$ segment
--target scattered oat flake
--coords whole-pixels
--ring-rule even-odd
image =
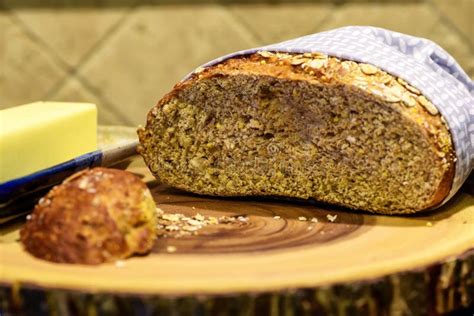
[[[298,220],[303,221],[307,221],[307,218],[303,216],[299,216],[298,219]]]
[[[168,253],[172,253],[176,252],[177,248],[174,246],[168,246],[167,245],[166,250]]]
[[[125,267],[125,262],[121,260],[119,260],[115,262],[115,266],[118,268],[121,268]]]
[[[291,60],[291,65],[298,65],[303,64],[306,60],[302,58],[296,58]]]
[[[191,219],[187,221],[189,225],[194,226],[202,226],[203,224],[203,222],[201,221],[196,220],[192,219]]]
[[[179,213],[163,213],[161,210],[157,209],[157,216],[156,235],[159,237],[165,237],[178,238],[197,234],[198,230],[210,225],[217,225],[223,223],[231,223],[238,220],[242,221],[246,221],[249,219],[241,215],[241,219],[237,219],[234,217],[222,216],[218,218],[213,216],[205,216],[198,214],[189,217]]]
[[[308,226],[307,230],[312,230],[313,228],[313,226]]]
[[[263,57],[268,58],[273,56],[274,54],[271,53],[267,51],[259,51],[258,54]]]
[[[197,226],[193,226],[185,225],[184,227],[183,225],[183,230],[189,231],[192,232],[196,231],[201,228]]]
[[[166,220],[173,221],[171,222],[180,221],[178,220],[182,219],[183,215],[181,214],[163,214],[162,218]]]
[[[197,67],[194,72],[195,73],[197,74],[200,73],[205,70],[205,68],[201,66],[199,67]]]
[[[78,186],[80,189],[84,189],[86,188],[88,184],[88,180],[86,178],[82,179],[78,184]]]
[[[338,215],[337,214],[335,215],[328,214],[326,215],[327,219],[331,222],[334,222],[337,218]]]
[[[196,209],[195,206],[192,206],[192,209],[195,210]]]
[[[432,115],[434,115],[438,114],[438,111],[436,107],[429,101],[423,96],[419,96],[417,99],[420,104]]]
[[[412,86],[408,84],[407,85],[406,83],[405,88],[408,90],[413,93],[417,95],[419,95],[422,93],[419,90]]]
[[[401,78],[397,78],[397,81],[404,86],[407,85],[407,82]]]
[[[365,74],[368,75],[372,75],[377,73],[378,72],[378,68],[372,65],[368,64],[360,64],[361,71]]]
[[[433,226],[432,222],[428,221],[426,224],[426,226],[431,227]]]
[[[244,216],[239,216],[236,218],[240,221],[244,222],[248,221],[248,218]]]
[[[277,53],[276,56],[277,58],[282,59],[288,59],[292,57],[292,55],[284,53]]]
[[[405,105],[409,107],[412,107],[416,105],[416,102],[414,98],[407,94],[404,94],[402,98],[402,100]]]
[[[219,223],[227,224],[225,223],[232,223],[236,221],[236,218],[234,217],[222,216],[218,218]]]
[[[314,69],[318,69],[326,66],[327,63],[326,60],[325,60],[315,59],[317,60],[313,60],[307,63],[307,66]]]
[[[318,222],[318,219],[314,217],[312,219],[311,217],[311,222],[316,223]]]
[[[275,216],[272,218],[277,219],[281,219],[281,217],[279,216]]]
[[[211,224],[218,224],[219,222],[217,218],[212,216],[210,216],[208,221],[210,225]]]
[[[168,225],[167,227],[166,225],[166,230],[171,231],[178,231],[179,229],[180,228],[176,225]]]
[[[198,213],[198,215],[197,213],[194,217],[194,219],[201,221],[202,221],[206,218],[204,216]]]
[[[409,91],[417,95],[419,95],[422,93],[419,90],[414,87],[410,85],[404,80],[400,78],[397,78],[397,81]]]
[[[381,77],[379,77],[379,79],[383,84],[387,85],[392,81],[392,77],[391,76],[386,74],[387,73],[383,73]]]

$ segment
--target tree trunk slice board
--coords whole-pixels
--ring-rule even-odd
[[[92,266],[57,264],[36,259],[24,251],[18,241],[20,223],[0,227],[0,311],[38,315],[54,312],[60,315],[90,314],[101,315],[140,314],[151,315],[312,315],[316,313],[332,315],[435,315],[474,306],[474,197],[465,190],[440,210],[416,216],[385,216],[351,212],[330,206],[307,202],[252,198],[219,198],[194,195],[159,184],[143,165],[135,163],[128,169],[142,176],[148,184],[159,207],[166,212],[193,215],[197,213],[207,216],[248,216],[249,220],[203,227],[197,235],[178,238],[160,238],[150,255],[125,259],[122,266],[107,264]],[[317,223],[299,220],[301,216],[318,219]],[[176,253],[167,253],[167,246],[176,246]],[[331,222],[327,216],[338,216]]]

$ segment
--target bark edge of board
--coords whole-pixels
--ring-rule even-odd
[[[293,289],[269,292],[253,293],[238,293],[226,295],[205,295],[193,294],[178,296],[154,295],[135,293],[98,293],[76,290],[45,288],[26,283],[0,284],[0,311],[5,315],[91,315],[133,315],[138,314],[157,315],[352,315],[440,315],[454,311],[474,309],[474,248],[459,256],[411,271],[405,271],[370,280],[364,280],[347,284],[336,284],[324,287]]]

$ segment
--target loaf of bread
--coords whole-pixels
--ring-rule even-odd
[[[55,262],[86,264],[96,264],[113,261],[128,257],[133,254],[144,254],[150,250],[156,237],[156,207],[149,190],[137,176],[125,171],[103,168],[96,168],[80,172],[65,180],[62,184],[55,187],[43,198],[38,203],[20,233],[22,243],[26,251],[39,258]]]
[[[149,111],[145,127],[137,130],[141,144],[139,150],[150,170],[159,180],[174,187],[200,194],[222,196],[272,196],[315,200],[354,209],[386,214],[411,213],[432,208],[442,202],[450,190],[454,173],[454,153],[450,132],[436,107],[414,87],[372,65],[337,58],[317,53],[296,54],[261,51],[253,54],[234,57],[204,69],[199,69],[184,81],[178,84]]]

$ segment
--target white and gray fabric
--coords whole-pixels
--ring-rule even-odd
[[[258,51],[284,52],[293,53],[318,52],[344,59],[372,64],[395,76],[403,79],[419,90],[435,105],[446,121],[451,132],[456,154],[456,167],[454,180],[450,193],[443,203],[449,200],[458,190],[469,175],[474,166],[474,84],[452,56],[432,41],[395,32],[380,28],[364,26],[350,26],[314,34],[275,44],[237,52],[218,58],[203,65],[204,68],[221,62],[232,57],[254,53]]]

